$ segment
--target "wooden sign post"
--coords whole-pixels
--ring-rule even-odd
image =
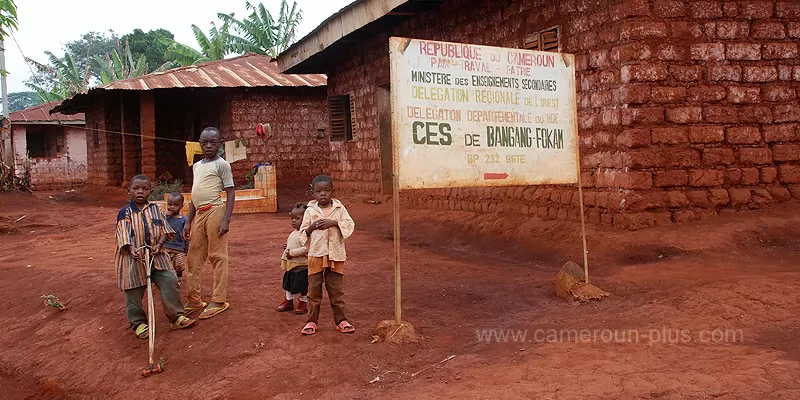
[[[588,270],[578,140],[574,55],[567,54],[394,37],[389,38],[393,156],[393,211],[394,235],[395,323],[402,325],[400,249],[400,194],[403,189],[470,187],[520,186],[551,184],[562,185],[578,183],[585,276],[588,284]]]

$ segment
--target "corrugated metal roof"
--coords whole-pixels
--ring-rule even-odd
[[[277,57],[278,63],[284,73],[312,73],[329,71],[338,58],[330,56],[346,48],[358,46],[364,40],[375,36],[376,32],[391,33],[394,27],[418,14],[443,5],[446,0],[356,0],[328,18],[312,31],[288,48]]]
[[[12,123],[28,123],[30,124],[39,122],[42,123],[55,123],[59,122],[72,123],[83,123],[85,120],[84,114],[80,113],[69,115],[57,113],[50,114],[50,111],[61,104],[59,100],[34,106],[20,111],[10,112],[9,117]]]
[[[93,90],[144,90],[178,88],[207,87],[272,87],[276,86],[293,87],[307,86],[314,87],[326,85],[326,76],[322,74],[292,75],[282,74],[276,62],[270,56],[249,53],[245,55],[233,58],[208,62],[145,75],[140,77],[117,81],[91,89]]]

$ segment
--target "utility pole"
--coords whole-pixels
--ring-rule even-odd
[[[4,41],[0,39],[0,85],[2,85],[2,106],[3,110],[2,114],[4,118],[3,125],[8,124],[9,111],[8,110],[8,93],[7,89],[5,53]],[[13,166],[13,152],[10,129],[9,129],[7,138],[3,138],[2,149],[2,156],[0,160],[4,162],[9,166]]]
[[[0,82],[2,85],[2,98],[3,115],[6,119],[9,117],[8,106],[8,96],[6,76],[7,74],[6,69],[5,54],[4,41],[0,39],[0,71],[2,71],[2,74],[0,74]]]

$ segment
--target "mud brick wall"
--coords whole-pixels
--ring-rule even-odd
[[[141,147],[140,131],[139,127],[141,122],[139,109],[140,101],[138,92],[119,92],[117,95],[121,101],[121,110],[124,114],[124,129],[121,131],[125,133],[122,138],[123,164],[123,184],[129,183],[131,178],[142,172]]]
[[[331,153],[331,146],[328,140],[328,119],[326,89],[322,87],[316,88],[304,88],[300,87],[284,88],[270,87],[243,90],[232,92],[230,104],[230,131],[224,131],[225,140],[248,139],[247,158],[232,164],[236,186],[246,183],[246,175],[251,172],[255,164],[269,160],[275,165],[278,185],[307,185],[315,175],[325,173]],[[256,127],[258,123],[270,124],[273,136],[263,141],[256,135]],[[317,138],[319,129],[324,129],[325,137]]]
[[[141,173],[146,175],[152,179],[156,179],[156,146],[155,142],[156,132],[155,109],[155,97],[152,91],[145,91],[140,93],[140,132],[142,136],[140,137],[141,145]]]
[[[376,196],[381,194],[381,166],[377,109],[375,87],[389,84],[388,43],[388,35],[379,35],[359,46],[359,53],[343,58],[333,74],[335,79],[331,80],[329,71],[328,92],[332,95],[341,95],[350,94],[354,106],[352,111],[353,127],[353,141],[330,141],[332,152],[327,174],[333,178],[337,190],[343,194],[356,195]]]
[[[85,112],[86,124],[87,164],[87,184],[101,186],[120,186],[123,181],[123,165],[122,138],[118,133],[106,132],[108,131],[119,132],[119,101],[117,97],[98,97],[92,99]]]
[[[380,193],[380,169],[375,87],[389,83],[388,35],[521,48],[527,35],[559,25],[562,51],[575,54],[582,173],[588,221],[633,229],[697,219],[725,208],[741,209],[762,207],[800,194],[800,142],[800,106],[796,102],[800,79],[800,1],[772,0],[750,1],[633,0],[592,1],[588,0],[524,1],[449,0],[437,9],[417,15],[383,35],[378,35],[343,54],[328,74],[329,94],[350,94],[355,97],[356,141],[335,146],[333,174],[355,193],[369,195]],[[403,202],[421,207],[483,211],[513,211],[546,218],[577,219],[579,215],[576,189],[568,187],[533,187],[481,188],[407,191]]]

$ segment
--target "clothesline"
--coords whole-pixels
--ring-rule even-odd
[[[124,136],[130,136],[158,140],[163,140],[181,143],[185,144],[187,161],[190,167],[193,163],[193,158],[194,154],[202,154],[200,147],[199,142],[195,141],[168,138],[131,133],[126,132],[74,126],[70,127],[86,131],[116,134]],[[247,143],[247,139],[237,139],[239,140],[226,141],[221,150],[231,158],[228,162],[233,162],[247,158],[246,151]]]
[[[194,142],[194,141],[169,138],[153,136],[117,131],[106,130],[95,128],[91,128],[68,125],[72,128],[95,132],[109,133],[122,135],[139,137],[144,138],[158,140],[163,140],[183,143],[190,142]]]

